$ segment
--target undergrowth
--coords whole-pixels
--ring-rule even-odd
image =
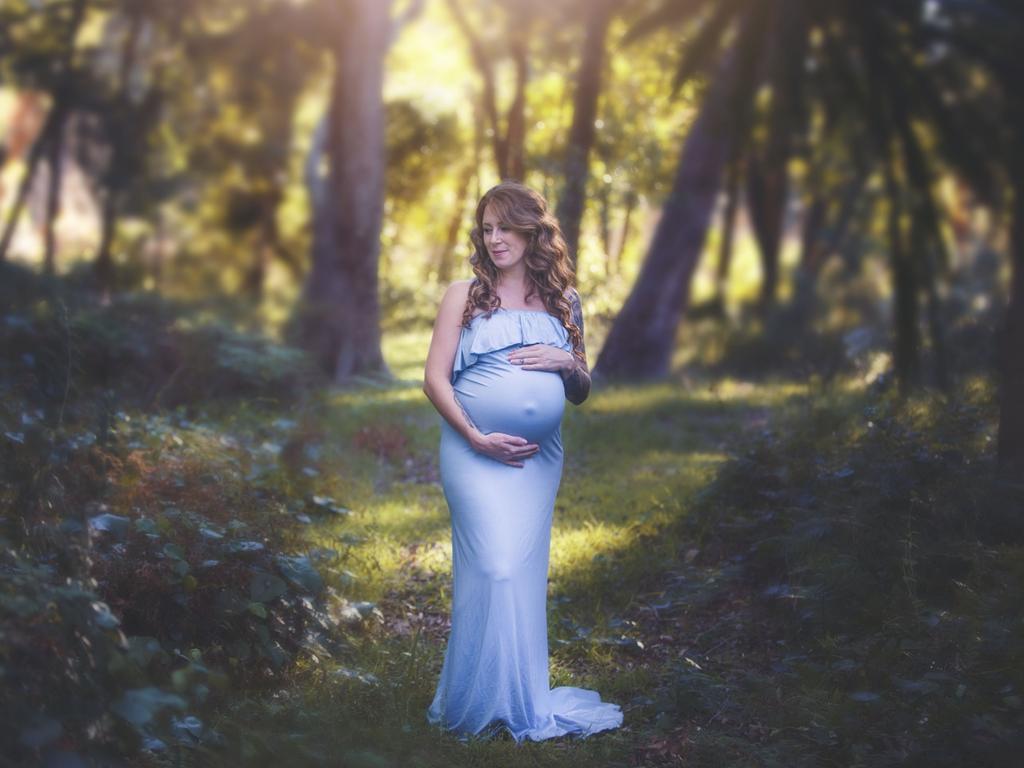
[[[566,465],[555,513],[548,604],[551,683],[592,688],[624,708],[624,727],[592,738],[517,745],[506,739],[460,741],[425,724],[449,628],[451,540],[437,465],[438,417],[418,387],[427,330],[388,336],[386,353],[400,380],[391,385],[322,390],[295,352],[235,326],[145,296],[125,297],[104,308],[8,283],[0,379],[0,515],[0,658],[3,758],[19,762],[133,759],[137,765],[602,766],[1012,765],[1020,753],[1022,726],[1021,499],[993,480],[994,401],[990,382],[979,376],[951,396],[923,395],[899,401],[876,376],[874,346],[854,365],[838,360],[848,339],[835,334],[822,340],[835,354],[831,375],[801,382],[687,378],[650,386],[597,386],[586,404],[565,414]],[[767,346],[721,337],[725,361],[771,353]]]
[[[746,638],[738,643],[749,660],[730,659],[728,672],[709,678],[684,667],[675,684],[676,694],[706,712],[722,705],[735,726],[715,736],[688,734],[689,754],[701,765],[740,733],[750,764],[777,764],[802,764],[959,766],[1012,764],[1024,744],[1022,605],[1014,591],[1024,570],[1019,497],[994,481],[994,407],[990,385],[982,381],[967,384],[955,396],[924,395],[904,402],[892,396],[860,395],[847,402],[813,401],[793,410],[726,466],[700,495],[693,514],[682,523],[682,534],[702,551],[697,564],[708,568],[729,565],[729,575],[714,595],[714,600],[742,602]],[[765,746],[763,762],[751,743]]]

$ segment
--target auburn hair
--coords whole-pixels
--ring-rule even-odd
[[[470,235],[473,247],[470,261],[475,277],[470,286],[462,324],[468,327],[478,309],[489,315],[502,305],[495,288],[500,273],[486,249],[483,232],[483,218],[486,208],[490,205],[504,228],[517,232],[527,241],[524,257],[528,284],[526,299],[539,295],[548,313],[558,318],[567,331],[575,351],[582,349],[582,333],[573,321],[570,294],[574,278],[567,247],[556,218],[549,210],[545,198],[529,187],[515,181],[505,181],[487,190],[476,207],[474,226]]]

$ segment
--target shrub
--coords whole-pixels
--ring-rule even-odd
[[[763,435],[750,450],[730,461],[700,502],[683,541],[698,540],[705,559],[738,561],[741,587],[752,596],[758,630],[776,638],[787,654],[772,664],[775,685],[788,692],[777,712],[766,714],[777,727],[809,716],[827,737],[820,744],[822,760],[846,764],[999,765],[1020,750],[1024,647],[1019,630],[1024,613],[1014,588],[1022,571],[1020,501],[994,482],[994,403],[989,386],[970,386],[952,398],[924,395],[906,402],[892,397],[812,405]]]

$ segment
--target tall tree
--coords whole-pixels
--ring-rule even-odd
[[[598,0],[589,4],[579,65],[576,76],[572,123],[570,128],[565,157],[564,185],[557,204],[556,213],[568,247],[570,258],[575,269],[578,259],[579,237],[589,170],[591,148],[594,142],[597,109],[600,93],[607,33],[617,0]]]
[[[361,375],[389,375],[381,349],[379,281],[380,240],[385,186],[385,141],[384,106],[382,98],[384,59],[398,29],[418,14],[423,2],[412,0],[396,20],[390,19],[391,0],[349,0],[341,4],[325,3],[322,8],[331,36],[330,49],[334,65],[328,112],[318,131],[307,167],[307,178],[313,214],[312,265],[297,314],[299,343],[311,351],[322,370],[339,382]],[[319,160],[321,146],[328,162],[326,175],[321,175]]]
[[[635,28],[635,35],[697,14],[702,21],[696,34],[686,42],[678,77],[709,71],[707,64],[728,41],[743,37],[744,45],[733,49],[748,56],[756,49],[759,62],[767,50],[790,59],[746,74],[733,84],[734,106],[721,125],[740,137],[768,136],[757,158],[762,174],[777,181],[767,185],[783,191],[792,140],[806,132],[806,119],[827,105],[837,114],[853,118],[836,122],[869,135],[873,145],[871,163],[887,173],[894,289],[897,372],[906,385],[916,374],[921,346],[917,339],[918,293],[927,292],[933,318],[937,296],[929,282],[937,277],[935,252],[941,252],[940,220],[929,183],[931,172],[918,143],[919,123],[936,131],[943,157],[958,164],[977,140],[966,136],[954,116],[956,111],[942,99],[943,78],[930,53],[928,36],[939,28],[928,22],[922,0],[907,0],[896,3],[881,0],[852,4],[836,0],[729,0],[720,3],[667,0]],[[653,333],[631,351],[614,325],[595,370],[613,375],[657,375],[668,370],[674,331],[656,339]],[[657,294],[656,281],[675,278],[667,256],[655,252],[658,244],[669,241],[656,235],[647,260],[662,264],[662,269],[642,269],[633,293],[649,299]],[[631,295],[615,325],[635,330],[649,311]],[[786,194],[779,192],[766,216],[772,223],[771,241],[776,241]],[[903,233],[899,207],[913,220],[915,229]],[[753,97],[768,83],[771,95],[765,106]],[[794,105],[808,101],[795,95],[809,91],[814,104],[797,110]],[[933,346],[941,347],[941,328],[932,322]],[[681,246],[676,258],[688,263],[696,257]],[[720,110],[718,101],[705,97],[703,109]],[[685,300],[686,291],[673,290],[665,299]],[[706,200],[693,198],[702,222]],[[720,74],[712,74],[708,94],[714,93]],[[785,18],[797,24],[772,24],[771,18]],[[680,160],[705,163],[684,152]],[[669,207],[676,222],[689,221]],[[658,310],[667,316],[678,316],[676,310]],[[703,230],[691,235],[702,244]],[[815,66],[804,64],[809,55]],[[742,31],[731,35],[738,24]]]
[[[730,122],[735,103],[736,87],[748,74],[757,53],[751,24],[745,26],[731,49],[723,58],[716,76],[711,81],[697,117],[690,128],[680,156],[672,189],[664,205],[654,237],[633,288],[610,331],[595,368],[595,373],[608,377],[651,378],[667,375],[679,323],[688,301],[690,282],[700,256],[728,157]]]
[[[688,303],[690,283],[700,257],[732,144],[738,132],[735,122],[748,113],[754,79],[753,72],[763,47],[758,27],[764,22],[762,11],[755,7],[726,52],[716,57],[718,64],[711,76],[696,119],[688,131],[680,156],[672,189],[662,208],[660,221],[635,283],[606,340],[595,367],[595,375],[623,378],[653,378],[667,375],[679,323]],[[705,22],[704,44],[713,48],[727,21],[718,15]],[[681,66],[676,87],[699,65],[691,52]],[[634,35],[666,20],[665,15],[657,15],[634,28]]]
[[[517,9],[515,0],[505,0],[498,4],[502,18],[500,39],[491,40],[476,28],[459,0],[447,0],[447,6],[456,25],[466,39],[470,55],[482,80],[481,103],[488,126],[498,178],[522,180],[525,174],[526,102],[526,90],[530,75],[529,60],[529,44],[534,15],[527,9]],[[514,69],[513,94],[502,118],[498,95],[497,62],[502,51],[510,58]]]
[[[74,0],[67,7],[68,17],[57,43],[60,47],[55,58],[56,64],[53,72],[43,71],[37,75],[50,91],[53,103],[42,127],[31,148],[25,170],[0,239],[0,262],[5,259],[20,215],[39,164],[45,157],[49,157],[51,188],[48,209],[46,266],[49,272],[53,270],[53,218],[56,214],[54,198],[59,193],[60,173],[59,163],[67,120],[74,106],[76,73],[75,66],[76,40],[89,12],[89,0]],[[27,58],[38,57],[40,50],[28,51]],[[52,44],[47,39],[40,42],[43,47]],[[65,9],[55,9],[59,13]]]

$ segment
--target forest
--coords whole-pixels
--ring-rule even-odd
[[[1024,749],[1024,144],[1024,3],[1002,0],[0,0],[0,766],[345,766],[350,768],[585,766],[1012,766]],[[623,727],[587,737],[518,743],[509,737],[461,740],[426,723],[450,627],[453,537],[438,467],[439,415],[423,392],[423,370],[437,307],[449,283],[472,277],[470,231],[480,195],[503,179],[521,180],[551,201],[567,243],[582,304],[593,390],[584,404],[565,407],[565,466],[555,508],[547,602],[551,685],[581,685],[622,706]]]

